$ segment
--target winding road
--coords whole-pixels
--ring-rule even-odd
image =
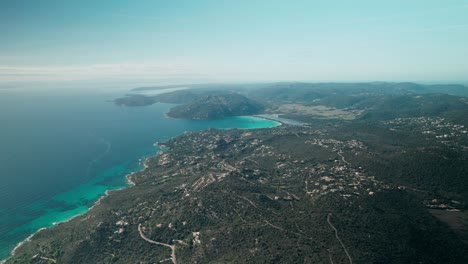
[[[352,264],[353,262],[351,257],[344,244],[341,239],[340,239],[338,235],[338,231],[333,225],[331,222],[331,214],[330,212],[327,216],[327,221],[331,228],[334,230],[336,239],[338,240],[342,247],[349,260],[349,263]]]
[[[344,163],[349,165],[350,163],[346,161],[343,155],[342,154],[342,149],[340,149],[338,153],[338,154],[341,158]]]
[[[143,233],[141,226],[141,224],[138,225],[138,230],[141,238],[150,243],[167,247],[171,249],[171,259],[173,264],[177,264],[177,260],[175,252],[175,246],[160,242],[154,241],[146,237]]]

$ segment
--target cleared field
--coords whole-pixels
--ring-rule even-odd
[[[298,114],[314,116],[325,118],[344,119],[349,120],[354,119],[363,112],[360,110],[356,110],[331,108],[326,106],[321,105],[313,106],[307,106],[300,104],[285,104],[280,106],[279,106],[277,110],[282,113],[289,114]]]

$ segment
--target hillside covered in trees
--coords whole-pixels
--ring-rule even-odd
[[[337,87],[348,91],[337,95],[330,89],[327,96],[321,87],[311,88],[304,84],[291,84],[297,87],[284,94],[280,89],[263,87],[238,89],[242,96],[227,90],[206,94],[200,90],[187,90],[174,92],[182,96],[178,102],[174,93],[164,94],[165,98],[183,104],[170,110],[191,115],[183,118],[212,118],[224,116],[226,110],[230,114],[246,114],[241,106],[253,102],[245,96],[257,99],[263,108],[252,109],[303,122],[298,125],[284,125],[276,128],[249,130],[210,130],[186,133],[160,144],[164,152],[147,160],[145,170],[132,174],[129,178],[134,185],[126,189],[112,192],[86,214],[38,233],[18,249],[8,263],[153,263],[157,262],[190,263],[468,263],[468,130],[467,126],[468,104],[466,97],[432,92],[433,87],[402,84],[368,93],[374,84]],[[197,99],[186,102],[187,93],[203,93]],[[205,107],[217,110],[206,116]],[[234,105],[239,108],[222,108],[226,105]]]

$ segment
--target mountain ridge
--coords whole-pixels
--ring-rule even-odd
[[[167,113],[168,116],[173,118],[192,119],[217,119],[232,116],[236,116],[251,115],[260,113],[264,108],[261,104],[253,100],[239,94],[232,93],[230,94],[217,94],[204,96],[190,103],[174,107]]]

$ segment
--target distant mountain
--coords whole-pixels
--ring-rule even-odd
[[[331,101],[338,103],[337,107],[342,107],[348,104],[370,96],[395,95],[436,94],[444,94],[462,96],[468,97],[468,87],[456,84],[448,84],[426,85],[408,82],[403,82],[399,83],[389,82],[347,83],[313,83],[291,82],[284,82],[280,83],[244,84],[204,84],[186,85],[189,89],[174,91],[151,96],[139,94],[132,94],[114,100],[115,104],[129,106],[141,106],[150,105],[158,102],[165,103],[183,104],[191,102],[205,96],[215,94],[226,94],[239,93],[266,104],[278,104],[291,102],[302,103],[311,103],[318,100]],[[162,86],[158,87],[143,87],[132,89],[132,91],[144,91],[159,90],[179,87],[181,86]]]
[[[166,103],[179,104],[185,104],[193,102],[203,97],[210,95],[228,95],[233,93],[226,90],[203,90],[189,89],[187,90],[182,90],[165,93],[156,95],[152,97],[156,102]]]
[[[305,102],[309,103],[314,100],[321,99],[328,99],[332,100],[337,96],[357,96],[362,95],[367,97],[369,95],[398,95],[421,94],[445,94],[463,96],[468,96],[468,87],[462,85],[452,84],[428,85],[406,82],[399,83],[387,82],[351,83],[311,83],[289,82],[287,83],[277,83],[270,86],[252,90],[248,93],[249,97],[270,103],[301,102]]]
[[[263,110],[263,106],[257,102],[239,94],[233,93],[228,94],[213,94],[202,97],[190,103],[172,108],[167,115],[174,118],[191,119],[214,119],[232,116],[237,116],[257,114]]]
[[[369,108],[362,116],[363,119],[386,120],[396,118],[419,117],[425,116],[430,117],[438,116],[450,118],[461,117],[466,120],[468,108],[468,98],[442,94],[422,94],[420,95],[393,95],[374,98],[371,98],[367,101],[360,102],[361,106],[360,107],[366,106]]]
[[[113,102],[118,105],[128,106],[130,107],[151,105],[155,103],[185,104],[201,98],[202,97],[209,95],[228,94],[232,94],[232,92],[227,90],[220,90],[198,89],[188,89],[184,90],[181,90],[164,93],[159,94],[150,96],[142,94],[129,94],[124,97],[115,99],[114,98]]]

